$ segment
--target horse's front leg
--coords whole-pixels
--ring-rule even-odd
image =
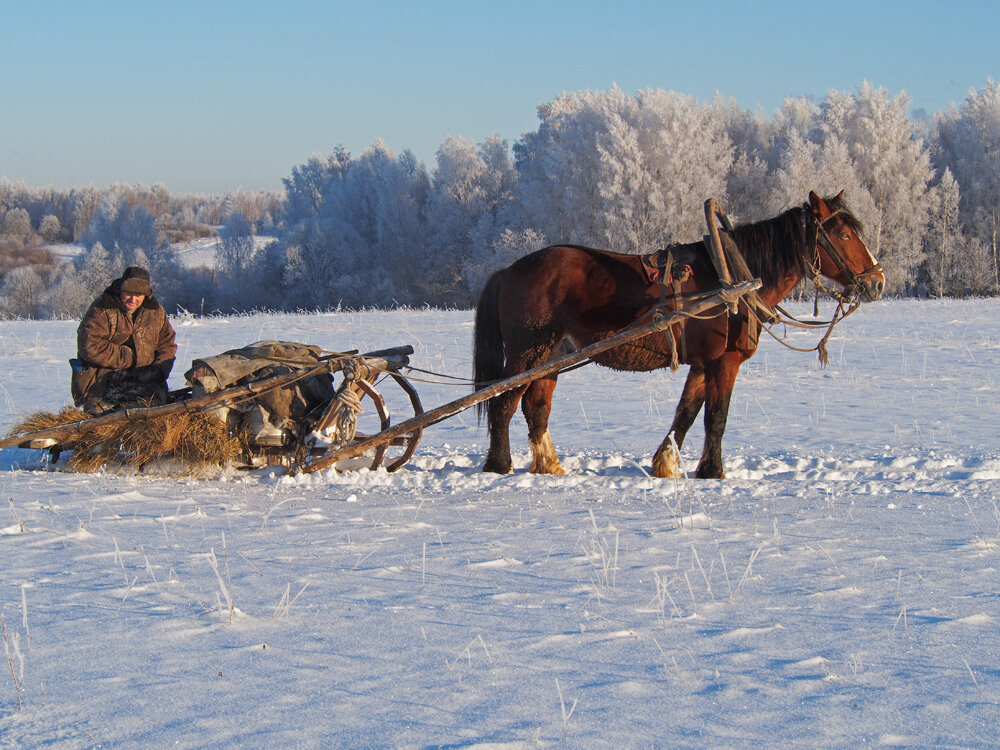
[[[522,409],[528,428],[528,436],[533,459],[530,471],[533,473],[561,475],[565,473],[556,454],[548,429],[548,421],[551,409],[552,395],[556,386],[556,377],[551,377],[533,381],[522,398]]]
[[[705,390],[705,439],[703,452],[695,475],[700,478],[725,478],[722,456],[722,439],[726,427],[731,397],[737,373],[742,360],[741,356],[735,352],[729,352],[710,364],[706,371]]]
[[[662,478],[671,478],[680,476],[680,460],[679,451],[705,400],[705,374],[703,370],[691,366],[688,373],[680,400],[677,406],[674,419],[668,434],[655,453],[652,462],[652,476]]]

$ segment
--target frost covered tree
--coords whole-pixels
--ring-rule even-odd
[[[537,132],[526,134],[515,148],[523,226],[537,231],[552,242],[580,242],[633,253],[664,245],[671,240],[688,240],[703,233],[703,200],[711,195],[725,201],[726,179],[734,154],[722,120],[710,106],[701,106],[688,96],[649,88],[632,97],[615,88],[610,91],[566,94],[539,107],[540,126]]]
[[[46,288],[46,284],[38,273],[32,268],[28,266],[20,266],[12,270],[5,275],[0,290],[0,312],[6,317],[16,317],[36,319],[42,317]]]
[[[989,78],[985,87],[979,91],[972,91],[957,110],[952,109],[938,116],[937,124],[939,161],[951,170],[961,189],[960,213],[962,222],[967,234],[980,240],[988,248],[992,265],[992,293],[1000,293],[1000,86]]]
[[[340,304],[351,306],[421,303],[419,284],[427,251],[424,211],[430,184],[422,164],[408,150],[398,158],[379,140],[354,161],[345,155],[328,161],[315,157],[287,181],[289,213],[285,229],[278,238],[278,246],[285,258],[286,305],[296,307],[327,307]]]
[[[721,118],[725,132],[733,147],[733,162],[726,179],[726,212],[733,221],[739,223],[767,218],[768,192],[769,186],[768,177],[775,140],[774,124],[760,113],[743,109],[732,99],[724,100],[717,95],[715,103],[716,115]]]
[[[514,146],[519,182],[519,202],[524,226],[534,228],[550,242],[566,242],[616,246],[602,229],[599,215],[604,208],[600,199],[602,174],[601,155],[602,143],[609,139],[606,121],[627,105],[630,98],[615,88],[612,92],[587,92],[563,95],[538,107],[540,123],[538,130],[524,135]]]
[[[31,238],[34,234],[29,213],[23,208],[12,208],[6,212],[0,225],[4,234],[10,235],[19,239],[23,242]]]
[[[181,267],[174,250],[158,230],[154,216],[142,206],[129,206],[130,187],[117,184],[105,197],[100,208],[93,218],[83,241],[85,248],[90,249],[100,243],[107,251],[114,265],[122,268],[135,265],[145,267],[152,277],[157,298],[168,310],[181,299],[184,285],[180,277]]]
[[[98,294],[114,279],[120,277],[126,266],[122,256],[114,257],[99,241],[79,256],[75,265],[87,292],[88,302]]]
[[[931,193],[933,204],[929,219],[927,232],[925,236],[928,286],[931,293],[937,297],[962,292],[956,280],[956,264],[964,262],[961,251],[969,247],[963,240],[959,226],[959,214],[960,194],[959,187],[950,170],[946,168],[938,184],[933,189]]]
[[[256,243],[251,223],[243,213],[234,212],[227,217],[219,231],[220,240],[215,249],[215,260],[217,272],[216,283],[217,288],[213,296],[215,306],[224,311],[253,309],[260,304],[261,287],[267,285],[265,280],[269,277],[261,277],[255,270],[260,266],[255,263]]]
[[[63,224],[71,228],[72,236],[72,241],[82,243],[92,220],[100,209],[102,198],[101,192],[92,185],[71,190],[67,200],[67,214],[63,220]]]
[[[809,141],[818,142],[823,139],[819,129],[820,107],[809,97],[791,97],[784,100],[781,108],[775,113],[772,125],[772,135],[769,143],[768,162],[770,168],[775,169],[781,156],[794,141]]]
[[[61,269],[55,281],[50,298],[50,307],[53,314],[59,317],[67,317],[78,318],[85,312],[90,303],[100,295],[114,279],[120,277],[126,265],[120,253],[113,257],[99,241],[78,256],[75,261]]]
[[[843,190],[848,204],[854,214],[867,226],[878,215],[870,195],[860,181],[856,172],[846,144],[835,136],[830,136],[820,143],[802,139],[797,133],[790,133],[786,149],[780,156],[777,169],[770,177],[769,207],[766,215],[775,215],[794,206],[803,204],[811,189],[824,196],[834,195]]]
[[[39,233],[44,241],[48,243],[54,243],[58,241],[62,232],[62,226],[58,217],[51,214],[44,216],[40,224]]]
[[[933,175],[927,146],[916,134],[908,116],[909,99],[904,93],[893,97],[884,89],[876,89],[866,82],[855,92],[850,94],[830,91],[822,105],[819,125],[824,141],[835,138],[845,145],[858,179],[871,198],[875,210],[871,217],[863,217],[871,251],[881,260],[886,274],[886,291],[899,293],[914,288],[923,260],[923,241],[930,205],[927,194]]]
[[[249,220],[241,213],[232,213],[228,217],[219,231],[220,241],[216,246],[215,255],[216,267],[225,274],[229,281],[238,284],[245,282],[247,273],[251,265],[255,248],[254,237]]]
[[[506,142],[494,135],[478,145],[468,139],[447,137],[439,148],[426,209],[429,247],[433,250],[428,253],[422,276],[426,299],[434,305],[472,306],[487,275],[498,267],[495,251],[496,244],[505,229],[516,194],[517,181]]]

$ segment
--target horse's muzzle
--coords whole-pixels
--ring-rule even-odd
[[[858,276],[853,286],[856,295],[861,297],[864,301],[869,302],[878,300],[881,296],[885,287],[885,277],[879,265],[876,265]]]

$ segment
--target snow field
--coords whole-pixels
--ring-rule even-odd
[[[645,473],[680,393],[683,373],[629,374],[586,367],[560,379],[551,431],[568,475],[531,476],[522,419],[514,424],[515,473],[504,477],[480,473],[487,437],[471,411],[428,429],[413,461],[401,472],[329,472],[291,478],[264,471],[198,479],[157,476],[70,475],[39,470],[32,451],[0,451],[0,489],[8,505],[0,529],[4,573],[0,594],[10,668],[0,664],[0,747],[85,746],[513,747],[564,744],[573,747],[993,746],[1000,709],[998,558],[1000,539],[997,367],[1000,356],[1000,302],[883,302],[867,305],[836,329],[828,369],[767,339],[739,377],[724,445],[727,481],[654,480]],[[470,370],[471,312],[427,310],[175,320],[181,346],[172,386],[193,358],[265,337],[364,351],[412,342],[420,368],[465,376]],[[65,404],[76,324],[66,322],[0,323],[0,400],[5,428],[32,410]],[[427,408],[457,397],[463,388],[416,383]],[[691,431],[683,462],[692,469],[700,451],[701,431]]]

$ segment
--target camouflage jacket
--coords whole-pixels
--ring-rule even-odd
[[[131,316],[125,309],[120,299],[118,286],[120,282],[116,281],[90,306],[78,329],[78,356],[83,368],[72,373],[71,392],[76,406],[103,398],[108,378],[112,373],[156,366],[160,371],[165,382],[172,368],[176,352],[175,335],[164,309],[153,296],[146,297],[141,306]]]

